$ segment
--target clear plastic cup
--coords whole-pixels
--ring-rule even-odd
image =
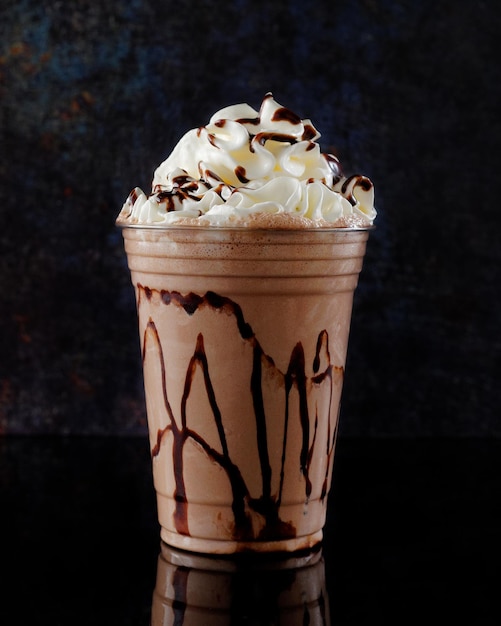
[[[312,547],[321,540],[331,479],[353,299],[365,252],[369,229],[327,229],[277,230],[271,229],[125,226],[122,231],[137,302],[151,454],[162,540],[175,547],[202,553],[229,554],[245,551],[266,552],[291,552]]]

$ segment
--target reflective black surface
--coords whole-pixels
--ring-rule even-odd
[[[9,438],[0,439],[0,624],[117,624],[192,625],[233,624],[272,625],[408,624],[468,622],[475,625],[498,624],[501,613],[498,606],[501,513],[500,508],[501,440],[383,440],[341,439],[338,445],[328,521],[323,546],[317,553],[300,555],[298,562],[206,559],[171,551],[160,544],[147,440],[140,438]]]

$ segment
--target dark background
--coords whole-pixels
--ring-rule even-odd
[[[499,40],[501,13],[496,0],[474,1],[349,0],[309,2],[275,0],[205,1],[184,4],[170,1],[2,0],[0,16],[0,434],[144,434],[146,430],[134,298],[115,217],[133,185],[149,189],[153,170],[187,129],[204,124],[219,107],[245,101],[257,108],[265,92],[318,126],[323,150],[337,153],[347,174],[361,172],[375,182],[378,214],[355,302],[341,426],[344,436],[500,436],[500,278],[499,175],[501,165]]]

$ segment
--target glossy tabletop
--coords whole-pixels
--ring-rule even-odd
[[[500,512],[501,440],[419,440],[339,439],[324,542],[318,551],[287,558],[207,558],[175,551],[160,543],[147,440],[140,438],[53,438],[9,437],[0,439],[0,569],[1,581],[0,624],[11,624],[94,624],[199,626],[223,625],[327,625],[467,623],[477,625],[501,623],[497,589],[500,582]]]

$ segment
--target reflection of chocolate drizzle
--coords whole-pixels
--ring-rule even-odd
[[[230,562],[235,570],[226,570],[224,565],[210,569],[206,569],[178,564],[171,560],[164,561],[169,584],[159,590],[161,600],[171,606],[174,620],[173,626],[183,626],[187,615],[196,613],[198,617],[197,623],[202,623],[203,617],[218,615],[220,620],[227,624],[258,623],[274,624],[290,623],[292,616],[295,624],[299,618],[303,625],[316,624],[330,626],[330,618],[328,612],[328,597],[325,592],[324,579],[324,568],[321,562],[310,566],[294,568],[280,568],[280,558],[258,565],[257,561],[247,560],[240,561],[238,557]],[[197,592],[212,588],[218,591],[201,597]],[[225,594],[222,599],[219,594],[224,587]]]
[[[188,579],[191,569],[191,568],[183,566],[178,566],[175,571],[172,578],[172,588],[174,593],[174,597],[172,601],[172,607],[174,614],[174,626],[183,626],[186,609],[188,605],[188,594],[187,596]]]
[[[232,508],[235,524],[233,533],[235,540],[246,541],[258,538],[262,540],[274,540],[296,537],[296,530],[291,523],[281,520],[279,514],[284,483],[287,437],[290,415],[289,399],[293,388],[297,391],[299,402],[299,415],[302,437],[299,466],[305,481],[305,503],[309,499],[312,489],[309,473],[317,436],[318,414],[314,418],[312,440],[310,445],[310,433],[311,425],[307,397],[308,383],[318,386],[327,380],[330,387],[326,449],[327,461],[321,499],[326,497],[329,471],[336,437],[336,428],[331,433],[331,409],[333,384],[333,373],[342,378],[344,368],[333,366],[330,362],[327,330],[323,330],[318,334],[312,377],[307,378],[304,349],[299,341],[292,351],[286,373],[279,372],[270,356],[265,354],[251,327],[246,321],[240,306],[231,299],[209,291],[202,296],[194,293],[184,295],[176,291],[156,290],[138,284],[138,300],[144,295],[149,300],[157,293],[159,303],[180,307],[190,316],[203,307],[226,313],[234,318],[241,338],[252,346],[252,371],[249,383],[253,404],[256,427],[258,456],[261,470],[262,492],[258,498],[252,498],[241,472],[231,459],[221,414],[210,375],[203,334],[199,332],[194,351],[187,368],[180,410],[180,427],[176,421],[168,398],[165,361],[160,339],[155,323],[150,316],[145,330],[143,342],[143,364],[147,354],[147,344],[152,340],[156,345],[161,369],[163,401],[168,418],[168,425],[157,432],[157,440],[152,450],[152,457],[159,454],[163,436],[167,432],[172,433],[175,488],[174,498],[175,504],[174,522],[178,533],[189,535],[188,518],[188,500],[185,487],[183,467],[183,451],[185,443],[190,439],[196,443],[210,459],[224,470],[230,483],[233,497]],[[285,409],[279,489],[277,494],[272,493],[272,470],[269,457],[266,414],[262,388],[263,366],[270,368],[283,377],[285,392]],[[198,433],[189,427],[186,409],[197,367],[202,371],[206,394],[221,446],[221,451],[216,450]],[[264,525],[256,538],[252,525],[252,511],[264,518]],[[320,371],[320,355],[325,355],[328,364]]]

